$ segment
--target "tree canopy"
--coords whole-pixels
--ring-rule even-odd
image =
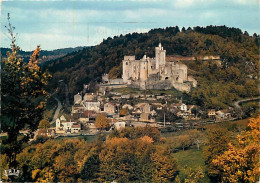
[[[3,141],[4,148],[0,149],[6,153],[11,167],[16,167],[16,155],[21,149],[22,144],[32,138],[32,132],[37,129],[39,122],[42,118],[43,111],[44,111],[47,94],[44,88],[45,87],[50,76],[47,72],[42,72],[41,68],[38,65],[40,50],[40,46],[37,47],[30,58],[29,63],[24,62],[17,52],[21,49],[16,44],[16,38],[14,34],[14,28],[9,21],[8,30],[12,41],[11,45],[12,51],[7,53],[7,58],[4,58],[1,64],[2,68],[1,98],[1,129],[3,132],[7,132],[7,139]],[[18,139],[19,131],[23,129],[28,129],[28,134]],[[8,20],[10,20],[9,16]]]

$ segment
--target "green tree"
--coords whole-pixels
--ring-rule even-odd
[[[41,129],[46,129],[50,128],[50,122],[45,119],[42,119],[39,124],[38,128]]]
[[[9,23],[7,27],[9,33],[12,41],[11,45],[12,51],[7,53],[7,58],[4,58],[2,63],[2,79],[1,96],[2,100],[1,128],[4,132],[7,132],[7,139],[2,142],[6,146],[5,151],[9,159],[9,166],[14,168],[17,166],[16,159],[16,155],[21,149],[22,144],[27,141],[33,136],[33,132],[38,126],[39,122],[42,118],[42,116],[45,106],[47,94],[44,88],[50,75],[46,72],[42,72],[38,64],[40,52],[40,47],[38,46],[31,57],[29,63],[24,62],[18,53],[20,49],[16,44],[16,38],[14,34],[14,27],[11,26],[9,14],[8,15],[8,21]],[[20,130],[25,128],[29,129],[29,134],[24,136],[18,140],[18,135]]]
[[[222,154],[227,150],[228,150],[228,144],[230,141],[230,136],[227,130],[221,127],[216,125],[212,125],[211,128],[207,129],[208,146],[207,147],[204,152],[205,162],[208,168],[208,174],[212,180],[219,181],[220,179],[220,173],[216,166],[213,164],[212,160],[216,158],[218,156]]]

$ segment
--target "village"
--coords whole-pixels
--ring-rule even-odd
[[[173,100],[171,95],[161,94],[156,95],[146,94],[123,94],[113,90],[109,91],[92,93],[84,93],[84,91],[74,95],[74,104],[71,108],[71,115],[62,115],[55,120],[55,127],[44,129],[38,129],[36,135],[37,136],[55,137],[62,136],[94,135],[101,131],[96,124],[96,119],[100,116],[105,117],[109,122],[109,128],[103,130],[108,132],[114,129],[118,130],[127,126],[138,127],[152,126],[161,129],[169,129],[176,131],[186,129],[200,129],[206,124],[210,124],[220,122],[226,120],[233,120],[232,113],[232,109],[218,110],[213,109],[206,111],[202,111],[199,106],[193,105],[188,105],[182,102],[182,100],[177,98]]]

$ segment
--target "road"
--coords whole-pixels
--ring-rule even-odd
[[[53,119],[51,123],[51,124],[55,122],[59,115],[59,113],[62,107],[61,103],[59,99],[55,97],[53,97],[58,103],[58,105],[56,109],[55,113],[53,117]]]
[[[235,103],[234,101],[234,106],[239,109],[241,109],[240,105],[238,104],[240,103],[250,101],[256,100],[260,99],[260,95],[259,97],[249,98],[244,99],[236,101]]]

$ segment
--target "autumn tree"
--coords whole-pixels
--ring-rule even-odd
[[[229,142],[229,147],[227,151],[226,151],[215,159],[213,160],[213,164],[216,166],[220,173],[222,182],[229,182],[233,183],[240,182],[258,182],[260,175],[259,165],[260,167],[259,159],[260,147],[259,143],[260,135],[260,115],[256,118],[251,118],[247,128],[250,130],[245,131],[240,135],[237,136],[239,144],[238,148],[230,143]]]
[[[45,119],[42,119],[39,124],[38,128],[41,129],[46,129],[50,128],[50,122]]]
[[[196,169],[188,168],[186,166],[184,173],[185,171],[185,176],[186,174],[185,178],[184,183],[203,183],[203,179],[205,176],[205,175],[201,167],[200,166]]]
[[[180,135],[176,138],[178,138],[179,144],[183,151],[186,149],[184,148],[190,147],[192,143],[190,139],[189,135],[185,134],[181,135]]]
[[[227,150],[228,150],[228,144],[230,141],[230,135],[227,130],[217,125],[210,125],[212,126],[208,129],[207,130],[207,141],[208,139],[207,145],[208,145],[206,149],[204,150],[205,164],[207,165],[208,169],[208,175],[209,175],[211,179],[218,181],[219,181],[220,177],[220,173],[218,169],[216,168],[215,164],[213,164],[212,160],[216,158],[218,156],[222,154]]]
[[[109,128],[110,126],[110,120],[103,114],[99,114],[96,118],[96,120],[95,125],[97,129],[101,130],[101,131]]]
[[[125,116],[129,114],[129,110],[128,112],[127,108],[122,108],[122,110],[121,108],[119,112],[120,116]]]
[[[152,171],[153,171],[153,182],[172,182],[177,174],[177,166],[176,162],[169,152],[159,147],[156,150],[156,152],[152,153],[151,158],[152,162],[153,160],[153,165],[154,167]]]
[[[23,142],[27,142],[33,135],[33,131],[38,127],[39,122],[42,118],[42,116],[45,106],[47,94],[44,88],[50,75],[47,73],[42,71],[38,64],[40,52],[40,46],[37,47],[30,58],[29,63],[24,62],[18,53],[20,49],[16,44],[16,38],[14,32],[14,27],[11,26],[9,14],[8,15],[8,24],[7,28],[12,40],[11,45],[12,51],[7,53],[7,58],[4,58],[1,64],[2,66],[2,76],[1,97],[2,101],[1,103],[2,107],[1,114],[1,129],[5,132],[7,132],[7,139],[3,141],[6,151],[1,153],[6,153],[9,159],[9,166],[14,168],[17,166],[16,161],[16,155],[21,149]],[[20,130],[25,128],[29,129],[29,133],[18,139],[18,135]]]

